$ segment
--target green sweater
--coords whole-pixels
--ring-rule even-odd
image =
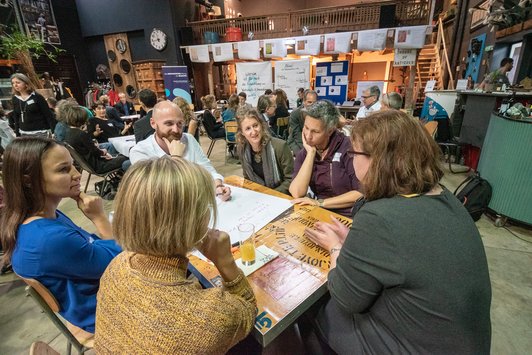
[[[491,288],[485,252],[479,233],[473,221],[465,209],[449,191],[445,190],[442,194],[435,196],[421,196],[412,198],[396,197],[372,201],[365,204],[354,217],[351,229],[337,259],[337,267],[329,272],[328,283],[331,299],[320,313],[318,321],[320,329],[332,348],[339,353],[371,354],[400,353],[488,354],[490,350],[491,328],[490,319]]]

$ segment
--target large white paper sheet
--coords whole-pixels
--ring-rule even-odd
[[[298,55],[317,55],[320,53],[321,39],[321,35],[313,35],[315,36],[295,37],[295,53]]]
[[[208,63],[210,62],[209,55],[209,50],[208,45],[198,45],[196,46],[190,46],[189,49],[190,58],[192,62],[203,63]]]
[[[279,57],[283,58],[287,56],[287,49],[285,43],[285,39],[275,39],[271,40],[264,40],[263,52],[265,58]]]
[[[213,58],[214,62],[218,62],[229,61],[234,59],[233,50],[233,44],[231,43],[222,43],[220,44],[214,44],[210,46],[212,46],[212,50]]]
[[[381,50],[385,48],[386,42],[386,38],[388,29],[378,29],[376,30],[367,30],[358,32],[357,50],[362,51],[366,51]]]
[[[239,59],[255,60],[259,60],[260,58],[260,45],[258,40],[254,41],[238,42],[238,53]]]
[[[324,53],[345,53],[350,52],[352,32],[346,32],[344,33],[336,33],[326,34],[324,40]]]
[[[410,27],[401,27],[395,29],[395,37],[394,48],[423,48],[425,41],[427,26],[414,26]]]
[[[272,89],[272,67],[271,62],[252,62],[248,63],[242,62],[236,63],[237,87],[237,92],[245,92],[247,95],[247,101],[256,107],[259,96],[263,94],[266,89]]]
[[[218,216],[215,228],[227,232],[230,236],[232,244],[238,243],[239,234],[237,228],[239,224],[246,223],[251,223],[255,225],[256,233],[279,215],[292,206],[289,200],[261,193],[238,187],[231,186],[231,200],[227,201],[218,201]]]
[[[290,102],[290,108],[296,108],[297,97],[297,89],[301,87],[306,89],[310,87],[310,60],[306,58],[301,60],[289,60],[277,61],[275,64],[275,88],[283,89],[286,93]]]

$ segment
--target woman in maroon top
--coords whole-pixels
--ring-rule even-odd
[[[349,154],[351,147],[350,139],[336,129],[341,115],[333,103],[327,100],[319,100],[303,111],[305,115],[305,120],[302,135],[304,149],[297,154],[295,161],[293,179],[289,189],[291,195],[296,198],[291,203],[306,205],[316,205],[346,216],[350,217],[353,204],[363,195],[358,191],[359,183],[352,164],[353,156]],[[309,187],[316,199],[306,197]]]

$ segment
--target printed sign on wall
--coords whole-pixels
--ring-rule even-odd
[[[336,62],[322,62],[316,64],[316,74],[315,91],[317,92],[319,99],[328,99],[337,105],[341,105],[346,100],[348,84],[348,75],[349,61],[338,61]]]
[[[188,103],[192,103],[190,91],[190,87],[187,68],[186,66],[162,66],[162,70],[165,88],[165,94],[168,100],[173,100],[176,96],[183,97]]]

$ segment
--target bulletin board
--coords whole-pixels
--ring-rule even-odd
[[[349,81],[348,73],[349,63],[348,61],[337,61],[333,62],[322,62],[316,64],[316,73],[315,90],[317,93],[319,99],[326,99],[332,101],[334,104],[339,105],[346,101]]]

